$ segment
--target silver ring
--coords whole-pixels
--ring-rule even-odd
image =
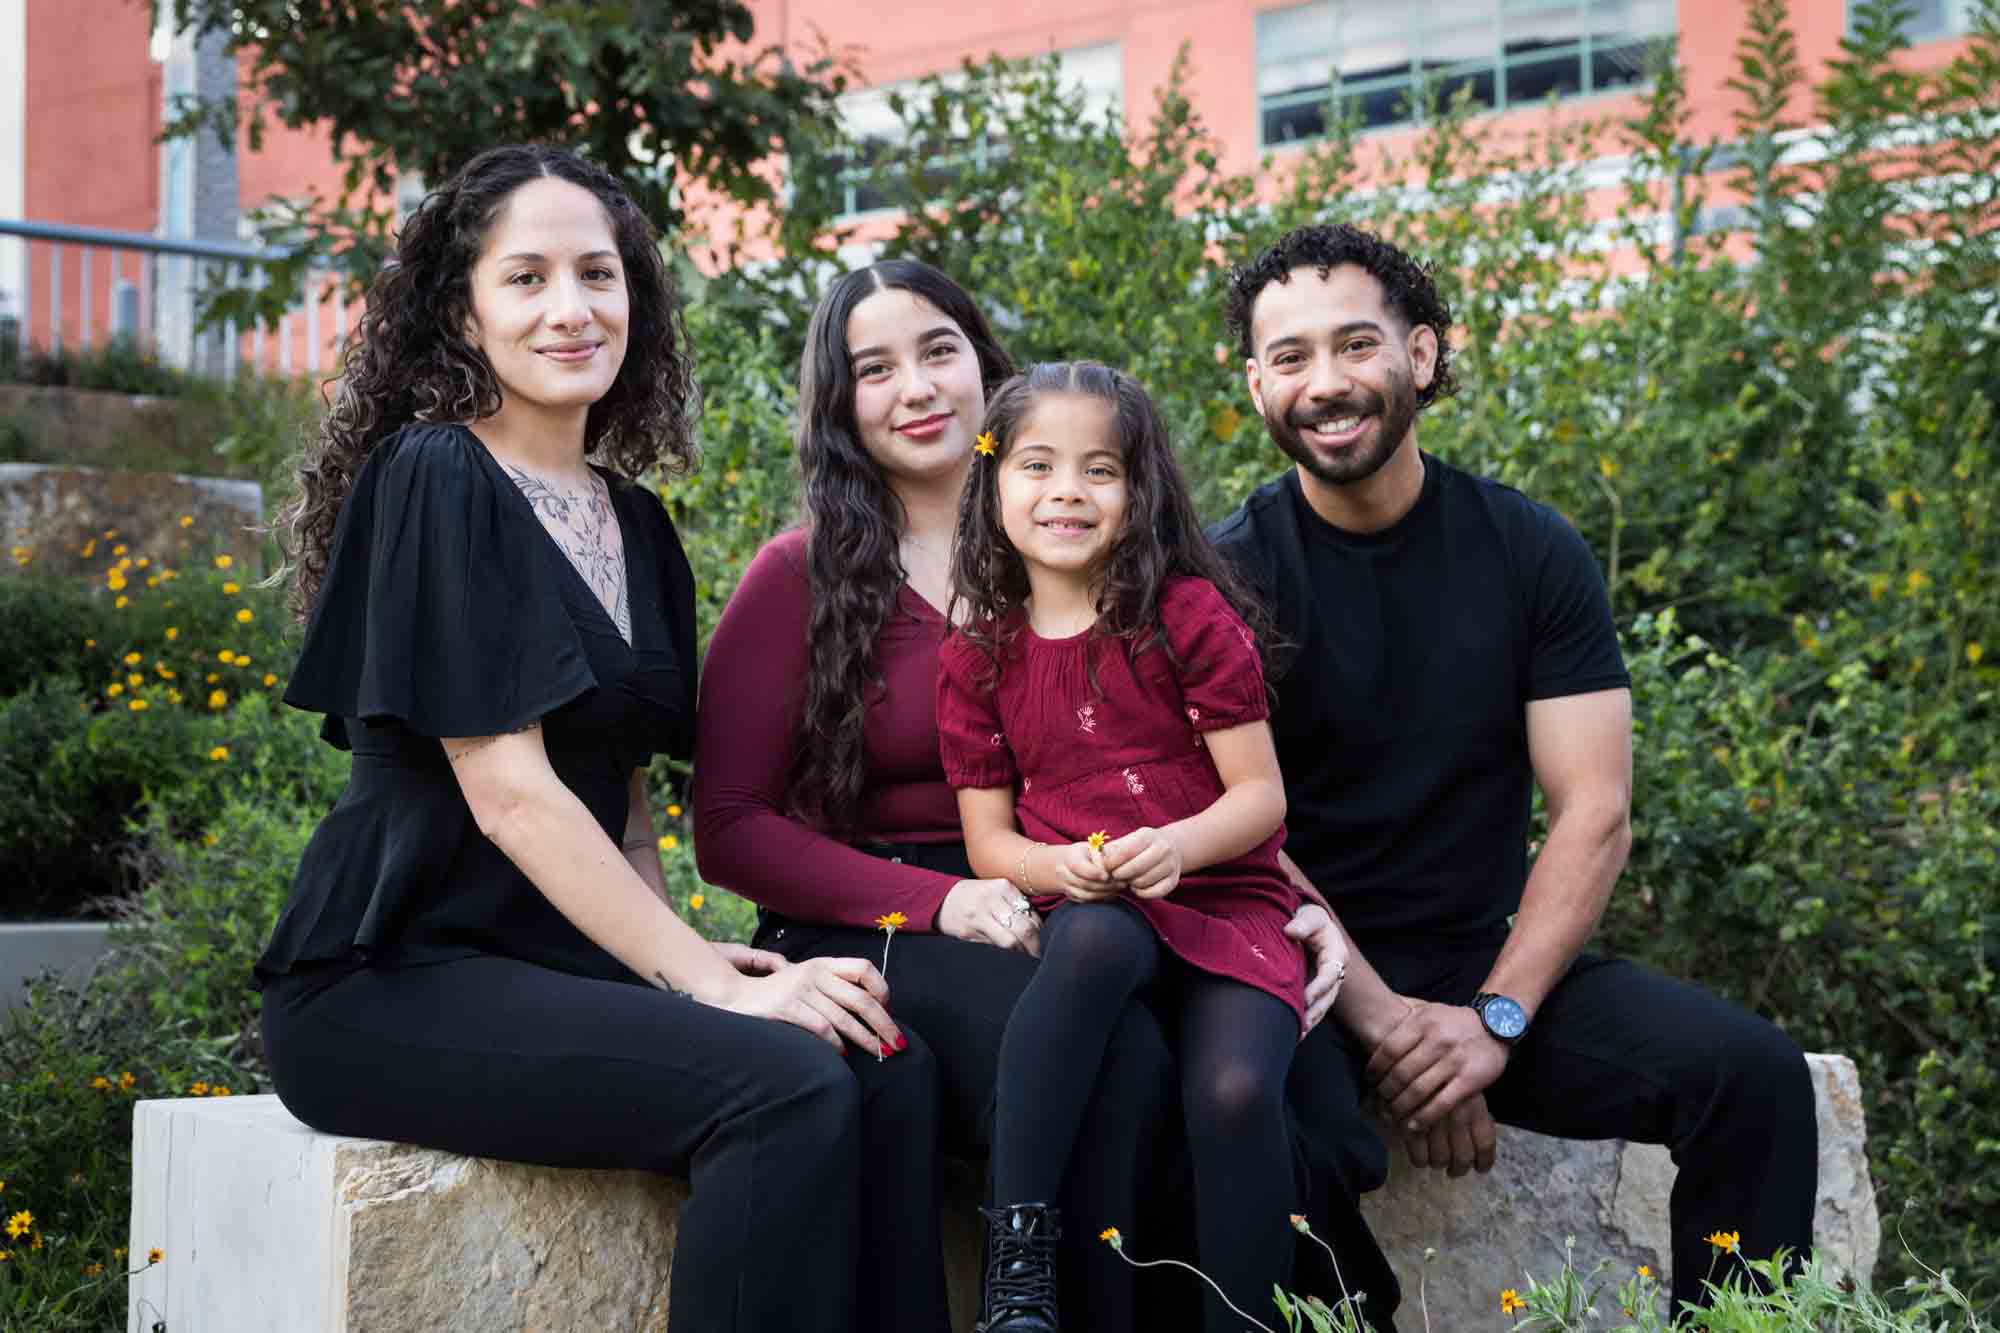
[[[1010,929],[1015,915],[1014,911],[1010,910],[1003,912],[999,912],[995,914],[997,920],[1003,927]]]
[[[1013,910],[1019,912],[1024,913],[1030,910],[1032,906],[1030,900],[1023,896],[1015,899],[1010,905]]]
[[[1336,965],[1334,975],[1336,982],[1344,980],[1347,970],[1347,965],[1344,960]]]

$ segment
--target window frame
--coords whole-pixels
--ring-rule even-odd
[[[1478,114],[1499,114],[1545,103],[1547,95],[1513,98],[1508,97],[1508,75],[1560,60],[1574,61],[1579,83],[1578,91],[1559,94],[1558,101],[1642,92],[1650,83],[1649,79],[1594,87],[1595,55],[1678,37],[1678,14],[1669,30],[1630,32],[1609,45],[1591,34],[1593,9],[1622,0],[1483,0],[1409,21],[1411,58],[1399,72],[1340,82],[1336,70],[1342,51],[1339,33],[1340,5],[1358,0],[1306,0],[1302,4],[1280,5],[1257,11],[1254,46],[1257,141],[1260,152],[1309,144],[1325,137],[1324,120],[1320,132],[1287,139],[1267,138],[1268,119],[1273,112],[1324,106],[1337,87],[1341,98],[1377,96],[1386,92],[1406,97],[1422,78],[1443,86],[1484,76],[1491,81],[1491,103]],[[1265,29],[1272,16],[1307,9],[1323,9],[1328,33],[1323,49],[1327,82],[1268,95],[1259,88],[1267,63]],[[1529,51],[1508,51],[1508,20],[1576,10],[1581,30],[1576,36]],[[1464,28],[1471,21],[1491,30],[1491,51],[1429,69],[1421,54],[1427,37]],[[1402,114],[1397,119],[1361,126],[1362,134],[1410,128],[1421,122]],[[1285,63],[1295,63],[1311,57],[1293,56]]]

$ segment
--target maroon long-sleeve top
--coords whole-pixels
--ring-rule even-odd
[[[717,624],[701,674],[694,781],[695,841],[701,877],[800,921],[869,927],[882,914],[902,911],[910,929],[931,931],[953,877],[868,854],[787,814],[787,785],[803,722],[810,598],[805,566],[805,532],[798,528],[775,537],[754,557]],[[863,741],[867,772],[853,837],[859,843],[943,843],[963,838],[956,799],[942,772],[936,712],[938,651],[946,625],[940,612],[906,585],[899,588],[896,608],[876,639],[875,665],[883,685],[869,697]]]

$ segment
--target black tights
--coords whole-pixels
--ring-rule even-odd
[[[1111,1031],[1142,990],[1165,981],[1178,1019],[1182,1101],[1195,1178],[1201,1267],[1239,1307],[1261,1318],[1271,1314],[1271,1290],[1289,1277],[1292,1246],[1288,1217],[1296,1208],[1284,1109],[1285,1079],[1299,1030],[1291,1008],[1260,989],[1181,966],[1166,953],[1149,924],[1121,904],[1071,904],[1060,906],[1044,923],[1042,960],[1008,1022],[999,1057],[998,1110],[993,1157],[995,1198],[1002,1204],[1044,1202],[1058,1198]],[[1205,1323],[1211,1329],[1239,1327],[1211,1293]]]

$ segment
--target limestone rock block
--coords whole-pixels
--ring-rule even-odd
[[[1532,1276],[1546,1281],[1562,1267],[1566,1237],[1575,1237],[1575,1262],[1584,1272],[1607,1260],[1620,1282],[1643,1263],[1664,1281],[1669,1271],[1668,1201],[1676,1171],[1665,1148],[1613,1140],[1592,1142],[1562,1140],[1501,1127],[1497,1165],[1491,1173],[1451,1179],[1445,1173],[1411,1168],[1400,1143],[1392,1143],[1388,1184],[1363,1200],[1363,1209],[1404,1285],[1404,1309],[1413,1327],[1421,1327],[1420,1288],[1434,1329],[1494,1326],[1499,1292]],[[1819,1189],[1814,1222],[1816,1251],[1835,1271],[1867,1281],[1876,1260],[1881,1236],[1865,1154],[1866,1139],[1858,1078],[1853,1062],[1842,1056],[1811,1054],[1806,1057],[1816,1088],[1820,1149]]]
[[[131,557],[148,556],[155,566],[185,568],[216,553],[230,552],[247,575],[255,577],[262,558],[263,542],[251,529],[263,520],[261,487],[255,482],[159,473],[20,463],[0,463],[0,530],[6,534],[6,550],[28,552],[28,570],[96,578],[114,562],[113,544],[125,544]],[[0,574],[12,574],[24,567],[14,558],[0,562]],[[115,541],[102,537],[108,529],[119,533]],[[195,521],[185,529],[179,522],[184,515]]]
[[[536,1330],[540,1333],[666,1330],[669,1319],[669,1278],[686,1182],[642,1172],[553,1169],[469,1158],[398,1144],[317,1134],[293,1118],[273,1096],[142,1101],[135,1110],[132,1254],[162,1248],[165,1260],[131,1280],[127,1333],[145,1333],[155,1322],[203,1333],[437,1333],[441,1330]],[[943,1223],[956,1327],[969,1328],[976,1312],[978,1256],[973,1210],[981,1183],[976,1167],[949,1169]]]

